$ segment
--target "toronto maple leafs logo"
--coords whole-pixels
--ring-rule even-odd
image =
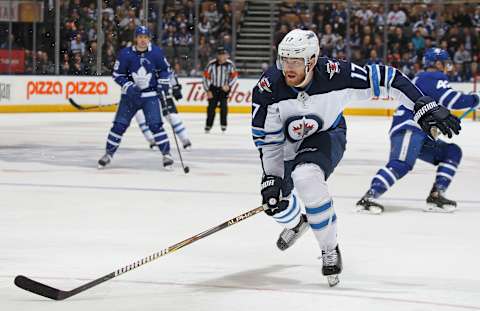
[[[326,70],[329,75],[329,80],[330,78],[331,80],[335,73],[336,74],[340,73],[340,66],[338,62],[329,60],[328,59],[328,63],[326,65]]]
[[[268,77],[262,77],[258,83],[257,84],[258,87],[260,91],[261,92],[265,91],[270,93],[272,92],[270,88],[271,85],[268,79]]]
[[[315,133],[320,129],[321,129],[323,125],[323,121],[317,116],[313,115],[308,115],[302,116],[291,117],[287,119],[286,124],[286,135],[289,140],[293,142],[301,140]]]
[[[134,71],[132,74],[133,79],[136,85],[142,90],[147,88],[150,86],[150,82],[152,77],[152,73],[147,73],[147,71],[144,66],[141,66],[136,73]]]

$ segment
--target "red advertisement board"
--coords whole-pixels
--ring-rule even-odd
[[[10,71],[9,67],[11,64],[11,73],[24,73],[25,69],[25,54],[24,50],[12,50],[10,55],[9,50],[5,49],[0,49],[0,73],[9,73]]]

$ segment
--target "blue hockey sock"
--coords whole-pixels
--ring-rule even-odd
[[[115,122],[108,135],[107,140],[106,147],[106,151],[111,157],[116,152],[121,142],[122,137],[127,127],[125,125],[121,124]]]

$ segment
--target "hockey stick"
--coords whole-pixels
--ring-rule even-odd
[[[233,218],[226,221],[221,224],[200,233],[175,244],[151,255],[143,258],[135,262],[94,280],[69,291],[65,291],[51,287],[21,275],[16,276],[14,281],[15,285],[23,289],[38,295],[55,300],[63,300],[87,290],[102,283],[107,281],[166,255],[205,237],[236,224],[265,210],[263,205],[258,207]]]
[[[172,123],[169,118],[168,122],[169,121],[173,134],[176,146],[180,160],[184,173],[187,174],[189,173],[189,167],[184,165],[184,164],[180,148],[179,147],[178,141],[175,130]],[[164,92],[162,90],[162,99],[159,98],[161,104],[161,107],[163,103],[165,104],[165,109],[167,113],[167,119],[170,114],[170,112],[167,105],[167,100]],[[160,108],[162,108],[163,111],[163,107]]]
[[[173,125],[169,122],[172,129],[173,134],[176,145],[176,146],[180,160],[184,173],[187,174],[189,173],[189,167],[184,165],[184,163],[182,157],[181,150],[180,150],[176,134]]]
[[[68,98],[69,103],[74,107],[79,110],[87,110],[96,109],[104,107],[115,106],[119,104],[117,103],[101,105],[86,106],[82,106],[80,105],[71,98]]]
[[[461,120],[468,116],[470,113],[476,110],[476,107],[473,107],[469,109],[464,112],[459,118]]]

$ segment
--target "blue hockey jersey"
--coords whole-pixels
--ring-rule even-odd
[[[466,109],[479,106],[479,97],[476,95],[470,95],[464,94],[460,91],[456,91],[450,87],[447,75],[440,71],[426,71],[418,74],[413,80],[414,84],[426,95],[431,97],[440,104],[449,109]],[[413,112],[402,105],[395,111],[389,135],[391,135],[400,130],[404,130],[410,128],[420,128],[413,119]]]
[[[142,91],[142,97],[157,96],[157,87],[161,84],[167,88],[170,81],[170,66],[164,55],[163,50],[154,44],[150,43],[147,50],[142,52],[136,50],[135,46],[124,48],[120,51],[114,66],[113,77],[115,81],[122,87],[122,94],[125,94],[128,87],[135,83]]]

